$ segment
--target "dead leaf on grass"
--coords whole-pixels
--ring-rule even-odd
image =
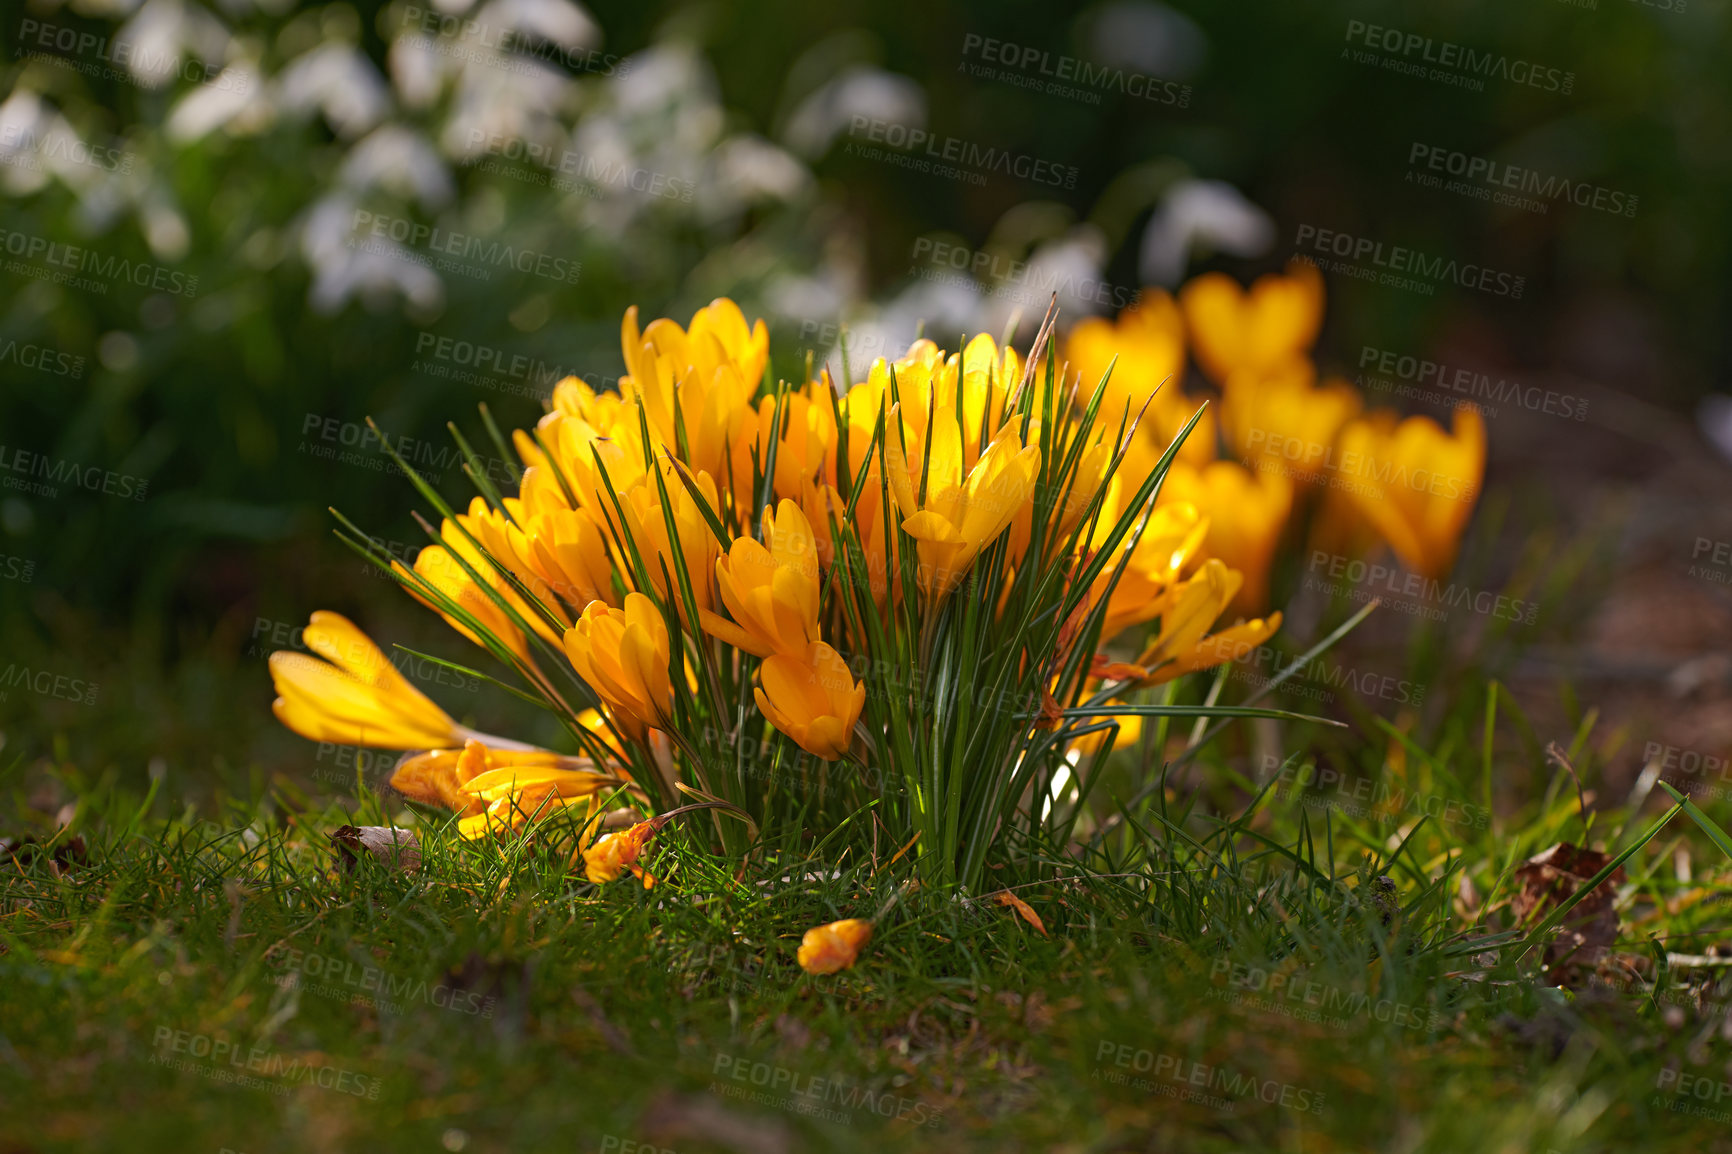
[[[413,831],[392,827],[366,827],[342,826],[329,836],[337,851],[337,864],[346,872],[351,872],[364,853],[388,867],[406,872],[418,871],[421,864],[421,853],[417,837]]]
[[[1618,938],[1620,922],[1614,905],[1617,887],[1628,879],[1621,866],[1570,910],[1545,952],[1545,962],[1555,985],[1574,987]],[[1522,887],[1512,900],[1512,911],[1519,922],[1539,921],[1576,893],[1611,860],[1605,853],[1560,842],[1525,862],[1515,873]]]
[[[1009,907],[1044,937],[1048,935],[1041,918],[1029,905],[1006,888],[990,896],[999,904]]]

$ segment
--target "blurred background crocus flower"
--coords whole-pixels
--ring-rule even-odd
[[[1241,369],[1230,377],[1223,392],[1222,425],[1231,446],[1245,464],[1259,472],[1278,472],[1303,483],[1315,480],[1331,463],[1337,435],[1346,422],[1359,414],[1363,403],[1357,390],[1342,380],[1331,380],[1317,387],[1314,368],[1308,360],[1294,359],[1273,370]]]
[[[1127,458],[1134,473],[1138,456],[1147,456],[1150,468],[1202,403],[1187,396],[1182,387],[1186,369],[1184,320],[1174,299],[1163,290],[1145,290],[1136,304],[1123,311],[1115,322],[1092,316],[1076,323],[1064,345],[1064,355],[1078,386],[1079,403],[1086,403],[1111,367],[1096,426],[1110,437],[1123,425],[1137,422],[1138,452]],[[1179,458],[1200,465],[1214,458],[1217,438],[1213,413],[1207,410],[1179,452]]]
[[[1214,382],[1223,384],[1240,369],[1268,370],[1310,349],[1320,329],[1325,298],[1321,273],[1308,262],[1294,261],[1285,274],[1268,274],[1257,279],[1247,292],[1224,273],[1208,273],[1191,280],[1181,291],[1179,300],[1197,362]]]
[[[1456,409],[1451,433],[1427,416],[1413,416],[1397,423],[1394,414],[1382,411],[1352,422],[1342,431],[1337,465],[1343,486],[1358,511],[1375,527],[1403,563],[1415,572],[1442,578],[1453,565],[1462,532],[1473,511],[1483,479],[1486,457],[1486,429],[1478,410],[1464,405]]]
[[[1234,461],[1216,460],[1196,470],[1176,461],[1161,492],[1161,501],[1191,503],[1208,518],[1202,554],[1221,561],[1244,576],[1242,585],[1236,585],[1235,606],[1248,613],[1267,607],[1270,568],[1293,506],[1293,485],[1283,474],[1269,471],[1255,473]]]

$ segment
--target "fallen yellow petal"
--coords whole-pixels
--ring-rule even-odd
[[[860,951],[872,936],[873,928],[871,921],[860,919],[846,919],[810,929],[805,934],[797,954],[798,963],[807,973],[828,974],[853,966]]]

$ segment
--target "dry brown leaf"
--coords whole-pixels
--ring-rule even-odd
[[[385,866],[405,872],[417,872],[421,864],[421,853],[417,837],[413,831],[392,827],[366,827],[342,826],[329,836],[337,850],[337,864],[346,872],[351,872],[364,852]]]
[[[1618,938],[1620,923],[1614,904],[1616,888],[1628,879],[1621,866],[1576,904],[1561,924],[1557,936],[1547,945],[1545,957],[1552,981],[1561,986],[1574,986]],[[1515,873],[1522,887],[1512,900],[1512,911],[1520,923],[1542,919],[1606,866],[1610,858],[1604,853],[1561,842],[1528,859]]]
[[[1006,889],[991,895],[998,904],[1010,907],[1044,937],[1049,936],[1040,917],[1028,904]]]

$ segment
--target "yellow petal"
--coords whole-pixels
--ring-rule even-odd
[[[872,922],[862,919],[847,919],[809,929],[805,934],[797,953],[798,964],[807,972],[814,974],[829,974],[852,966],[857,959],[859,952],[871,938],[873,930]]]

